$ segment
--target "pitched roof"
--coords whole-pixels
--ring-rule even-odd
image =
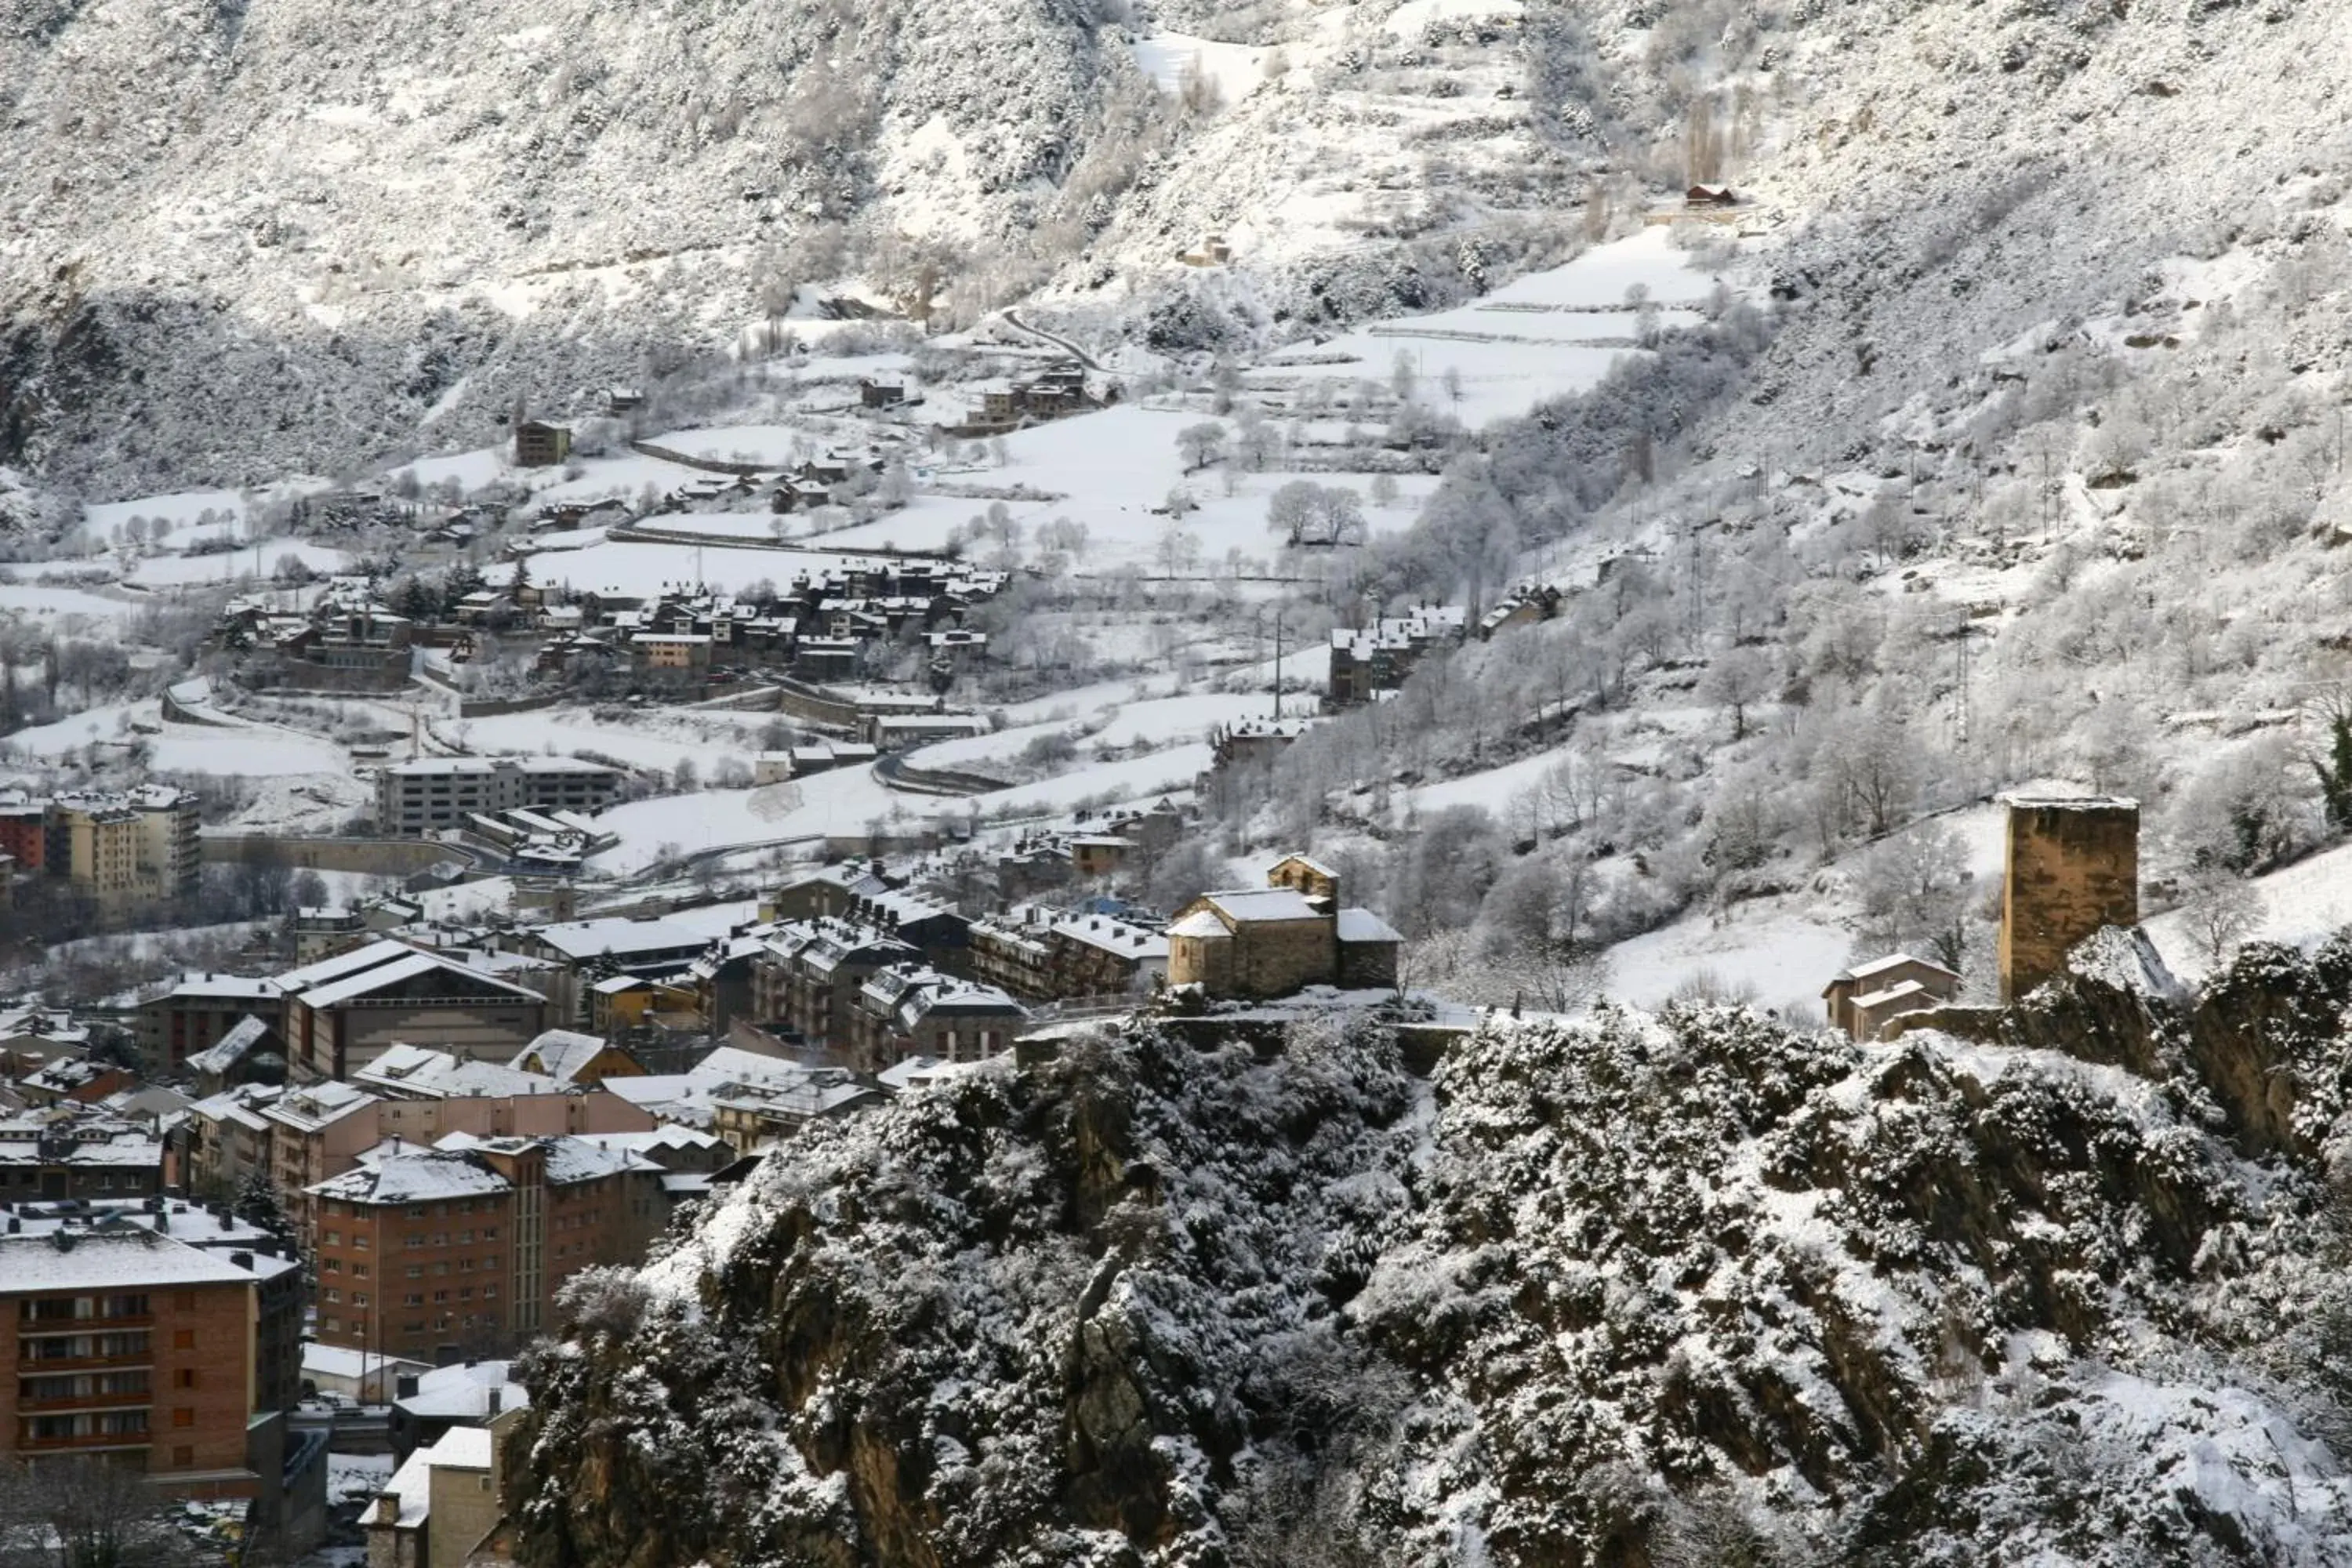
[[[404,948],[407,956],[352,973],[303,992],[299,998],[304,1005],[314,1009],[331,1006],[404,981],[437,972],[455,973],[481,986],[536,1003],[546,999],[539,993],[472,968],[433,954]]]
[[[1169,927],[1167,934],[1172,938],[1213,938],[1230,936],[1228,929],[1213,911],[1203,909],[1185,917]]]
[[[1360,908],[1348,908],[1339,911],[1337,918],[1337,940],[1345,943],[1393,944],[1402,942],[1402,935],[1372,911]]]
[[[1217,890],[1201,895],[1237,922],[1308,921],[1321,918],[1321,912],[1303,895],[1294,889],[1271,888]]]
[[[68,1232],[49,1236],[16,1235],[0,1237],[0,1288],[11,1292],[66,1290],[133,1285],[252,1283],[255,1274],[233,1262],[226,1254],[191,1247],[145,1228],[109,1233],[82,1232],[62,1247],[58,1243]]]
[[[247,1014],[211,1047],[188,1058],[186,1065],[197,1072],[226,1072],[237,1065],[268,1034],[270,1026],[260,1017]]]
[[[602,1036],[555,1027],[542,1032],[512,1058],[509,1065],[517,1069],[540,1073],[567,1085],[609,1046]],[[536,1067],[525,1065],[536,1061]]]

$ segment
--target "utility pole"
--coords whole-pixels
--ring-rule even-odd
[[[1277,721],[1282,717],[1282,661],[1283,612],[1277,605],[1275,613],[1274,716]]]
[[[1964,747],[1968,744],[1969,712],[1969,644],[1970,628],[1967,606],[1962,605],[1957,639],[1957,674],[1956,739],[1958,745]]]

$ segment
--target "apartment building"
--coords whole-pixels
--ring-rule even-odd
[[[780,923],[752,963],[752,1011],[761,1022],[780,1025],[813,1043],[847,1047],[853,1037],[851,1020],[860,988],[877,973],[893,965],[919,963],[922,955],[915,947],[873,928],[847,921],[822,918]]]
[[[138,904],[194,896],[198,888],[201,857],[197,800],[193,794],[163,784],[120,792],[81,792],[59,795],[47,803],[45,814],[45,869],[94,894],[103,910],[116,913]]]
[[[598,1089],[566,1089],[541,1093],[425,1094],[413,1074],[405,1094],[381,1093],[335,1081],[291,1089],[260,1113],[269,1124],[273,1185],[306,1250],[313,1246],[317,1216],[308,1191],[321,1183],[352,1171],[373,1151],[390,1142],[425,1148],[455,1133],[483,1139],[568,1137],[641,1132],[656,1129],[657,1119],[633,1102]]]
[[[133,1466],[175,1494],[211,1498],[257,1498],[277,1480],[249,1466],[247,1433],[257,1405],[255,1340],[257,1282],[247,1256],[201,1250],[147,1229],[110,1232],[0,1235],[0,1363],[14,1366],[16,1375],[0,1380],[0,1458],[35,1459],[54,1455],[100,1456]]]
[[[421,758],[384,767],[377,776],[377,827],[387,834],[416,837],[464,826],[474,813],[490,816],[518,808],[595,812],[613,802],[622,780],[619,771],[600,764],[561,757],[467,758]]]
[[[62,1107],[56,1110],[0,1119],[0,1199],[54,1201],[73,1199],[144,1197],[159,1194],[175,1174],[164,1140],[142,1124],[84,1107]]]
[[[591,1266],[637,1262],[667,1219],[661,1167],[635,1153],[571,1138],[470,1138],[458,1134],[432,1148],[390,1153],[309,1189],[317,1224],[318,1337],[323,1342],[443,1363],[468,1354],[501,1354],[542,1328],[551,1294],[570,1275]]]
[[[141,1000],[133,1010],[134,1026],[143,1061],[152,1072],[162,1073],[210,1048],[250,1015],[275,1022],[281,1009],[281,990],[275,980],[204,972],[185,973],[167,989]]]
[[[547,1005],[543,994],[447,958],[388,939],[275,977],[284,995],[283,1032],[292,1077],[304,1081],[348,1078],[398,1041],[421,1041],[466,1056],[506,1060],[545,1028]]]
[[[174,1198],[78,1201],[56,1205],[0,1203],[0,1231],[10,1237],[50,1237],[64,1234],[68,1245],[142,1231],[227,1258],[252,1277],[256,1284],[253,1387],[256,1412],[291,1410],[301,1395],[304,1302],[303,1270],[291,1243],[231,1212],[228,1207]]]

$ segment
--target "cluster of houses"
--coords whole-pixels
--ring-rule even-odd
[[[851,675],[867,647],[919,637],[937,676],[951,674],[987,655],[987,636],[962,625],[969,611],[1004,590],[1009,574],[932,557],[857,558],[795,574],[772,596],[729,595],[683,584],[605,585],[574,591],[525,580],[466,594],[439,618],[421,624],[383,602],[371,581],[355,577],[331,578],[298,610],[260,596],[231,601],[214,631],[215,647],[248,657],[241,674],[254,683],[335,691],[398,689],[411,679],[419,649],[438,649],[454,665],[475,658],[484,631],[536,636],[535,668],[544,675],[576,671],[583,662],[631,669],[641,677],[671,681],[706,680],[729,655],[816,679]]]
[[[1013,380],[1003,386],[983,389],[980,406],[952,434],[967,437],[1002,435],[1028,425],[1054,420],[1098,407],[1117,395],[1114,383],[1100,399],[1089,391],[1084,369],[1075,361],[1067,360],[1052,364],[1034,377]]]

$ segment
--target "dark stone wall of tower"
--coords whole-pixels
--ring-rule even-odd
[[[2140,813],[2136,802],[2114,800],[2012,801],[2009,808],[2002,911],[1998,956],[2001,999],[2011,1002],[2063,972],[2064,956],[2074,945],[2105,926],[2130,926],[2137,923],[2137,844]]]

